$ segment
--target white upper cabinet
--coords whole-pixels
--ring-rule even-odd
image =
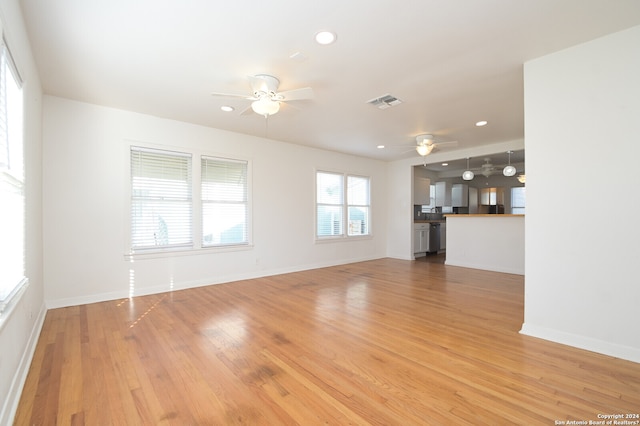
[[[469,207],[469,189],[468,185],[464,184],[454,184],[452,187],[452,207]]]
[[[430,187],[431,183],[430,179],[425,176],[421,174],[421,170],[418,168],[414,168],[414,205],[430,205]]]
[[[436,207],[448,206],[452,206],[452,186],[450,182],[436,182],[435,189],[436,192],[435,197]]]

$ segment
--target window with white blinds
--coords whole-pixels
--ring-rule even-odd
[[[320,238],[370,235],[370,178],[361,176],[347,175],[339,173],[318,171],[316,175],[316,237]]]
[[[24,148],[23,133],[23,105],[22,82],[13,62],[9,51],[3,38],[0,55],[0,313],[1,315],[12,299],[27,282],[25,275],[25,180],[23,152]]]
[[[525,214],[526,196],[526,191],[525,187],[511,187],[511,208],[512,206],[511,213],[514,214]]]
[[[369,235],[370,200],[369,183],[369,178],[358,176],[347,176],[347,183],[348,225],[348,236],[363,235]]]
[[[202,157],[201,162],[202,231],[202,247],[248,244],[247,222],[248,218],[248,199],[247,162],[243,161],[210,157]]]
[[[316,177],[316,222],[317,227],[316,236],[320,238],[323,237],[332,237],[344,235],[344,175],[335,173],[323,172],[317,172]]]
[[[133,250],[193,247],[192,209],[192,154],[135,147],[131,147],[131,245]]]

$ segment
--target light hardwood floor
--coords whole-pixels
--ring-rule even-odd
[[[518,334],[523,320],[523,277],[442,265],[438,262],[383,259],[162,294],[52,310],[47,315],[16,417],[16,425],[159,425],[232,425],[236,424],[299,425],[419,425],[504,424],[554,425],[556,420],[599,420],[598,414],[631,414],[640,412],[640,365]]]

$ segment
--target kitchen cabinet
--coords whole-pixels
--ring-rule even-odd
[[[452,207],[469,207],[469,189],[468,185],[464,184],[454,184],[452,187]]]
[[[418,224],[414,224],[414,254],[422,254],[427,252],[429,248],[429,241],[430,223],[420,223]]]
[[[452,193],[452,187],[450,182],[436,182],[435,187],[435,202],[437,207],[448,206],[452,206],[452,201],[451,197]]]
[[[431,183],[430,179],[416,174],[414,177],[414,205],[430,205],[430,189]]]

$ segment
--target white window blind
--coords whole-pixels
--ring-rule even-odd
[[[511,205],[512,209],[511,214],[525,214],[526,196],[526,191],[525,187],[511,187]]]
[[[344,217],[344,176],[340,174],[324,172],[317,172],[316,177],[316,194],[317,200],[316,207],[317,237],[343,236],[344,232]]]
[[[193,247],[192,217],[192,159],[191,154],[135,147],[131,147],[131,244],[133,250]]]
[[[208,157],[202,157],[201,162],[202,229],[202,245],[207,247],[229,245],[248,244],[247,222],[248,218],[248,194],[247,161]]]
[[[0,314],[4,311],[12,298],[26,282],[25,273],[25,185],[23,150],[23,104],[22,83],[6,45],[2,39],[0,58]]]
[[[369,218],[370,214],[370,201],[369,178],[357,176],[347,176],[347,183],[348,223],[348,235],[368,235],[370,222]]]

